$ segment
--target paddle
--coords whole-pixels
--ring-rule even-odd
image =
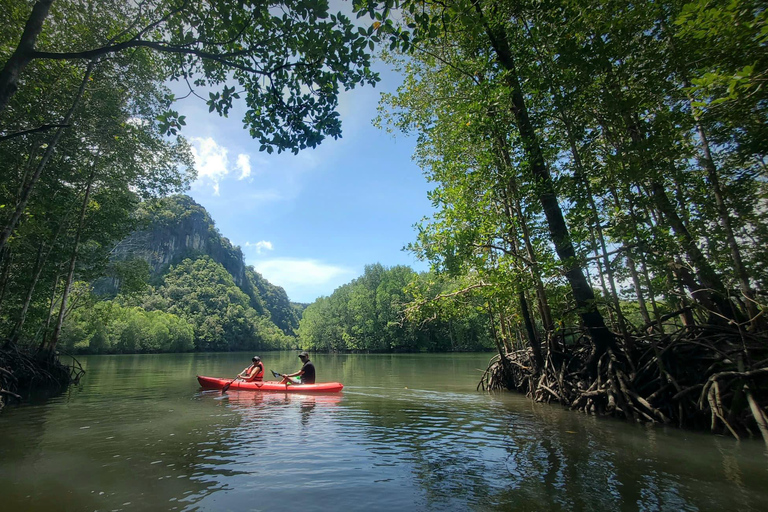
[[[283,377],[283,375],[274,371],[275,370],[271,370],[272,373],[275,378],[279,378],[282,379]],[[296,382],[292,381],[291,378],[288,378],[288,383],[286,384],[296,384]]]
[[[221,392],[222,394],[226,392],[233,383],[237,380],[240,375],[239,375],[236,377],[222,388]]]

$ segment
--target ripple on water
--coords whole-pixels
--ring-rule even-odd
[[[648,430],[617,422],[600,421],[553,406],[539,406],[518,395],[475,393],[473,381],[464,386],[451,382],[379,376],[371,387],[358,381],[334,396],[200,391],[184,368],[196,368],[185,355],[179,359],[187,364],[169,370],[167,357],[148,374],[136,373],[141,358],[104,358],[110,364],[100,387],[94,380],[70,395],[38,406],[18,409],[0,419],[0,473],[0,490],[8,510],[76,510],[171,510],[244,510],[257,501],[267,510],[288,504],[303,510],[381,510],[415,508],[430,510],[758,510],[768,501],[766,465],[760,446],[659,429]],[[362,365],[383,358],[344,359]],[[350,370],[350,375],[369,371],[365,368]],[[402,356],[397,363],[404,366],[410,356]],[[392,381],[403,385],[379,385]]]

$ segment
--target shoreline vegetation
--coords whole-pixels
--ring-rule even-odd
[[[492,347],[498,353],[478,386],[483,389],[511,389],[583,412],[768,440],[768,89],[768,9],[755,0],[716,5],[707,0],[664,0],[650,4],[590,0],[498,4],[493,1],[356,0],[357,24],[345,16],[330,16],[322,2],[305,5],[286,0],[280,17],[266,6],[260,17],[230,2],[98,2],[82,17],[78,1],[11,2],[0,46],[0,160],[4,164],[0,190],[0,330],[3,341],[3,399],[25,375],[61,382],[56,349],[128,352],[247,350],[300,345],[316,351],[445,351]],[[405,79],[396,92],[383,95],[378,125],[416,135],[415,159],[430,184],[434,214],[417,225],[416,240],[406,248],[432,267],[421,275],[406,267],[367,266],[363,276],[306,307],[289,303],[286,293],[243,264],[241,251],[218,233],[203,208],[180,195],[195,178],[190,147],[179,133],[187,121],[172,108],[175,100],[163,83],[174,78],[212,91],[206,102],[211,113],[226,115],[239,100],[248,107],[244,122],[265,153],[310,149],[339,134],[338,91],[379,81],[369,59],[376,47]],[[114,288],[94,285],[107,276]],[[280,61],[285,54],[302,63]]]
[[[592,1],[504,4],[488,1],[435,3],[406,0],[398,2],[403,22],[386,17],[389,0],[368,0],[364,11],[381,22],[390,49],[384,57],[405,76],[397,91],[384,96],[378,124],[416,137],[415,159],[434,188],[430,194],[436,213],[418,225],[417,241],[408,247],[442,274],[465,280],[462,286],[417,300],[408,312],[426,309],[438,313],[452,303],[472,297],[486,308],[498,354],[479,387],[518,390],[537,400],[626,419],[708,429],[719,434],[768,438],[768,335],[767,192],[768,90],[763,85],[768,72],[768,13],[760,3],[746,0],[720,7],[704,0],[642,3]]]

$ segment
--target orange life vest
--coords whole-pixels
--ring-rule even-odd
[[[250,375],[254,367],[258,367],[259,368],[255,375],[251,378],[250,376],[246,381],[263,381],[263,377],[265,371],[263,362],[260,361],[259,363],[253,364],[248,368],[248,374]]]

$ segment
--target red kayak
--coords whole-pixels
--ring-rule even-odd
[[[276,381],[248,382],[240,380],[236,380],[211,377],[197,376],[198,381],[203,388],[210,389],[220,389],[230,383],[229,390],[260,391],[272,391],[302,393],[314,392],[331,393],[340,392],[343,388],[343,384],[336,382],[331,382],[311,384],[281,384]]]

